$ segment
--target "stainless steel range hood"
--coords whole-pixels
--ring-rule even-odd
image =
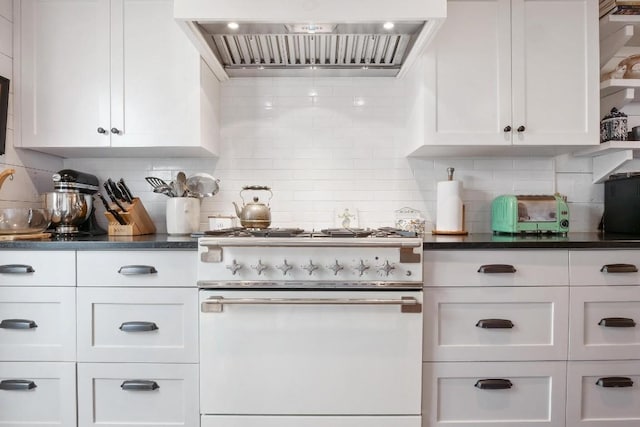
[[[402,76],[432,38],[446,15],[446,0],[190,0],[174,0],[175,19],[181,24],[220,81],[233,77],[348,76],[377,77]]]

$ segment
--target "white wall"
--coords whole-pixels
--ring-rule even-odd
[[[53,189],[51,177],[52,173],[62,168],[62,160],[56,157],[24,150],[17,150],[13,148],[14,125],[13,102],[13,31],[12,0],[0,0],[0,75],[11,80],[10,87],[7,134],[5,154],[0,156],[0,171],[9,168],[17,170],[12,180],[6,180],[0,191],[0,207],[15,206],[41,207],[41,202],[40,194]]]
[[[188,174],[200,171],[210,173],[221,179],[221,192],[203,203],[202,228],[206,230],[206,216],[213,213],[232,214],[232,201],[240,202],[239,191],[243,185],[270,185],[273,189],[272,210],[273,226],[284,227],[320,228],[334,225],[335,210],[347,207],[358,210],[360,227],[393,226],[395,210],[407,206],[421,210],[428,220],[435,221],[436,182],[446,179],[446,167],[456,167],[455,176],[464,182],[468,231],[475,232],[490,232],[490,201],[499,194],[548,194],[557,191],[568,196],[572,219],[572,231],[595,231],[602,209],[603,185],[591,185],[591,161],[587,159],[558,158],[436,159],[407,159],[406,139],[420,133],[408,126],[414,88],[410,79],[400,80],[385,78],[355,79],[293,78],[232,79],[222,85],[222,135],[221,156],[218,160],[196,159],[65,159],[64,166],[95,173],[100,177],[125,178],[144,201],[160,231],[164,230],[164,196],[153,194],[143,178],[152,174],[170,181],[181,168]]]

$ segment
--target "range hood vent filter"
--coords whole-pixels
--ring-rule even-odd
[[[403,34],[252,34],[219,34],[211,36],[217,51],[216,53],[225,68],[229,70],[260,66],[267,68],[294,68],[327,67],[335,66],[361,68],[382,68],[399,69],[402,64],[405,53],[411,40],[411,35]]]

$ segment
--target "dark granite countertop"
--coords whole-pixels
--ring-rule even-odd
[[[83,237],[72,240],[58,240],[54,239],[46,240],[28,240],[0,241],[0,250],[5,249],[46,250],[145,250],[149,249],[156,250],[197,250],[197,239],[186,236],[174,236],[166,234],[153,234],[151,235],[129,236],[101,236]]]
[[[600,233],[570,233],[566,236],[546,235],[537,236],[533,235],[494,235],[490,233],[479,233],[466,236],[437,236],[429,235],[424,238],[424,250],[469,249],[555,249],[640,248],[640,235],[604,235]],[[36,240],[0,241],[0,250],[6,249],[29,250],[149,250],[197,250],[197,239],[187,236],[173,236],[164,234],[137,236],[108,236],[84,237],[73,240]]]
[[[550,235],[496,235],[488,233],[471,234],[467,236],[457,236],[429,235],[424,238],[424,250],[459,249],[503,249],[507,248],[520,249],[593,249],[640,248],[640,235],[607,234],[592,232],[594,233],[570,233],[566,236]]]

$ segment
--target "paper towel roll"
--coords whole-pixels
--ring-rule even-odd
[[[464,230],[463,217],[462,184],[460,181],[451,180],[447,181],[438,182],[437,189],[436,231],[443,232],[458,232]]]

